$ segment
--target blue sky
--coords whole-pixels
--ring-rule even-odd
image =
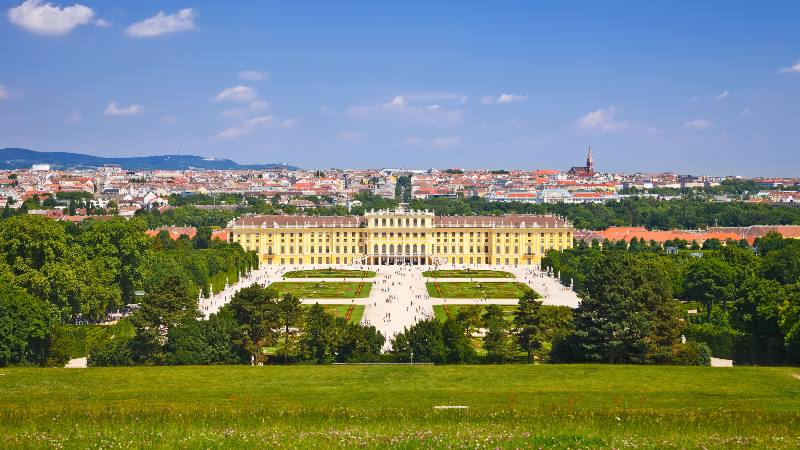
[[[185,153],[231,158],[240,162],[287,162],[310,168],[361,167],[565,168],[581,163],[590,144],[600,171],[676,171],[690,174],[800,176],[800,2],[447,2],[107,1],[71,0],[44,1],[0,0],[0,147],[16,146],[45,151],[69,151],[109,156]]]

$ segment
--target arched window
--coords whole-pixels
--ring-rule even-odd
[[[386,226],[386,220],[384,217],[382,220],[381,218],[382,226]]]
[[[394,246],[392,243],[389,247],[389,253],[390,255],[394,254]]]
[[[420,249],[420,253],[424,255],[425,253],[425,244],[421,244]]]
[[[419,219],[415,218],[413,220],[413,226],[415,226],[415,228],[418,224],[418,220]]]
[[[389,224],[390,226],[394,226],[394,219],[392,218],[389,219]]]
[[[386,244],[382,244],[381,250],[381,254],[386,254]]]
[[[407,254],[411,254],[410,250],[410,246],[411,245],[407,244],[405,246],[405,253]]]
[[[414,244],[413,247],[413,253],[411,254],[417,254],[417,244]]]

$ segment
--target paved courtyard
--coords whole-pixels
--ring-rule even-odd
[[[282,278],[283,274],[292,270],[317,269],[330,267],[348,269],[363,269],[376,271],[376,278],[367,278],[363,281],[373,283],[369,297],[357,299],[300,299],[305,303],[366,305],[361,323],[375,326],[388,339],[384,349],[390,349],[390,339],[406,328],[427,317],[433,317],[433,306],[439,304],[486,304],[513,305],[517,303],[517,299],[445,299],[429,297],[425,284],[435,279],[422,277],[422,271],[433,269],[430,266],[297,266],[265,266],[243,277],[240,281],[209,298],[199,300],[200,309],[206,317],[218,311],[223,305],[227,304],[238,290],[256,283],[266,286],[279,281],[294,282],[322,281],[327,282],[350,281],[359,282],[361,278]],[[437,267],[441,269],[460,269],[464,268],[501,270],[512,273],[516,278],[437,278],[438,282],[467,282],[471,281],[490,282],[502,282],[517,281],[528,285],[541,295],[544,304],[577,307],[580,300],[572,290],[561,285],[557,280],[534,268],[506,266],[447,265]]]

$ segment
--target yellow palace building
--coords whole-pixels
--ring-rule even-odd
[[[359,264],[378,265],[401,264],[423,265],[442,264],[537,265],[547,250],[572,248],[573,226],[561,217],[546,215],[465,216],[437,216],[431,211],[417,211],[399,207],[398,209],[367,212],[364,216],[291,216],[281,215],[243,216],[228,224],[230,241],[239,243],[245,250],[258,252],[261,264]]]

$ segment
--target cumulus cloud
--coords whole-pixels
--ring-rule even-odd
[[[7,99],[9,96],[7,88],[2,84],[0,84],[0,100]]]
[[[625,130],[630,126],[629,122],[618,120],[616,117],[618,111],[614,106],[606,108],[601,108],[588,113],[576,121],[575,126],[581,129],[586,130],[605,132],[617,132]]]
[[[269,72],[264,72],[253,70],[244,70],[240,71],[238,75],[240,79],[252,81],[262,81],[269,76]]]
[[[110,102],[104,111],[104,115],[117,116],[130,116],[142,114],[144,111],[144,107],[137,104],[133,104],[129,106],[125,107],[120,107],[114,102]]]
[[[704,119],[699,119],[687,122],[683,125],[688,129],[693,130],[700,130],[709,128],[714,125],[712,121]]]
[[[481,97],[480,102],[484,104],[504,104],[518,102],[526,101],[529,97],[527,95],[511,94],[504,94],[506,93],[495,96],[485,96]]]
[[[427,105],[421,105],[419,98],[407,98],[399,94],[387,102],[374,105],[358,106],[351,106],[346,113],[352,117],[364,119],[378,117],[387,117],[396,118],[404,120],[429,124],[451,124],[459,122],[462,116],[462,111],[459,109],[451,109],[443,107],[439,104]]]
[[[728,90],[724,90],[717,95],[714,98],[715,101],[720,101],[725,99],[729,97],[729,92]]]
[[[167,15],[163,11],[159,11],[156,15],[142,21],[131,24],[126,30],[126,34],[135,37],[155,37],[166,34],[184,31],[191,31],[196,29],[195,20],[196,14],[192,8],[185,8],[176,13]]]
[[[100,18],[94,21],[94,25],[98,27],[105,28],[109,27],[113,25],[112,22],[102,18]]]
[[[88,24],[94,16],[93,10],[87,6],[76,4],[64,8],[48,3],[44,3],[40,0],[27,0],[21,4],[8,10],[8,18],[10,22],[29,31],[40,34],[55,36],[67,34],[78,26]]]
[[[800,73],[800,60],[798,60],[795,64],[781,69],[780,70],[779,72],[784,73]]]
[[[224,129],[211,138],[214,140],[230,140],[251,134],[257,130],[271,127],[276,128],[290,128],[296,126],[297,123],[295,119],[290,119],[280,120],[276,117],[272,115],[264,115],[251,118],[241,124]]]
[[[253,102],[258,100],[258,95],[254,88],[247,86],[240,85],[232,87],[226,88],[215,96],[214,99],[218,101],[227,101],[245,103]]]

